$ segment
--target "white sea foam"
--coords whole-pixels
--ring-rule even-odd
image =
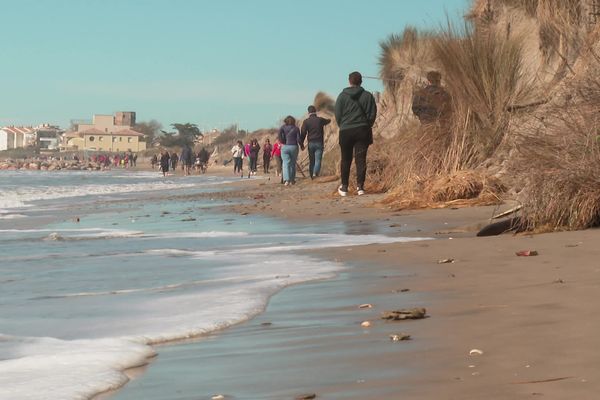
[[[0,212],[0,219],[8,220],[12,219],[16,219],[25,218],[28,216],[21,214],[19,214],[3,213],[1,209]]]
[[[4,191],[0,197],[0,209],[11,209],[25,207],[35,201],[77,197],[93,195],[107,195],[136,192],[153,191],[160,191],[193,187],[198,186],[198,183],[184,182],[175,183],[170,181],[163,182],[140,183],[130,184],[91,184],[75,186],[70,185],[60,186],[43,186],[12,188]]]
[[[309,234],[287,235],[283,245],[279,234],[255,234],[247,239],[248,233],[223,231],[155,233],[117,229],[82,228],[67,229],[0,230],[4,232],[45,235],[55,233],[65,240],[80,240],[117,237],[131,238],[131,242],[155,238],[223,238],[221,247],[195,250],[186,248],[138,249],[140,255],[155,255],[152,260],[158,264],[153,271],[166,270],[168,278],[155,277],[144,269],[123,269],[123,274],[131,274],[129,279],[115,280],[113,286],[95,285],[94,279],[65,293],[66,282],[38,297],[26,299],[25,307],[30,307],[32,315],[16,323],[0,314],[0,328],[10,326],[21,329],[19,323],[31,325],[48,336],[86,338],[72,341],[44,338],[29,338],[0,336],[0,399],[89,399],[93,394],[122,386],[127,380],[122,370],[144,363],[154,353],[148,345],[189,338],[223,329],[247,320],[263,311],[270,296],[289,285],[333,277],[344,265],[297,254],[298,250],[420,240],[416,238],[387,237],[379,235],[349,235]],[[185,262],[185,275],[181,270],[170,270],[180,261],[168,257],[181,257],[202,260],[194,271],[195,263]],[[196,276],[207,265],[214,265],[209,274]],[[43,309],[52,309],[56,314],[44,315]],[[97,278],[105,275],[104,270],[99,270]],[[229,244],[226,238],[237,238]],[[42,318],[37,326],[35,318]],[[66,317],[61,310],[67,310]]]
[[[121,339],[80,340],[66,341],[50,338],[25,338],[0,335],[0,399],[7,400],[44,400],[88,399],[95,394],[118,388],[129,380],[122,371],[126,369],[146,364],[149,358],[155,355],[154,350],[149,346]]]

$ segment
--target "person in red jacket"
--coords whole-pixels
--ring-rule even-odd
[[[276,176],[281,176],[282,171],[282,167],[281,148],[282,146],[280,141],[278,137],[273,145],[273,148],[271,154],[271,158],[275,159],[277,168],[276,169]]]

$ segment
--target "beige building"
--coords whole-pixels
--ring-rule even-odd
[[[132,129],[135,124],[135,112],[118,112],[114,115],[94,115],[91,123],[78,123],[76,131],[67,132],[63,136],[63,148],[69,150],[75,149],[79,150],[96,151],[125,152],[126,151],[138,152],[146,149],[146,144],[143,140],[144,136],[143,134]]]

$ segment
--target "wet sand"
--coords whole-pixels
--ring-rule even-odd
[[[237,399],[292,399],[301,393],[314,393],[321,399],[508,399],[533,398],[556,399],[596,399],[600,384],[597,368],[600,323],[597,319],[600,278],[599,230],[538,235],[507,235],[491,238],[474,238],[476,228],[484,225],[497,208],[493,207],[398,212],[371,204],[381,197],[374,195],[341,199],[334,196],[336,182],[317,183],[303,182],[291,189],[263,179],[223,195],[243,197],[247,203],[225,208],[245,215],[264,214],[295,220],[328,222],[341,220],[349,233],[385,232],[411,236],[430,236],[438,240],[411,243],[378,245],[317,251],[314,256],[345,262],[349,268],[335,279],[288,288],[273,297],[266,312],[253,320],[215,336],[192,343],[160,347],[158,357],[143,376],[130,382],[114,399],[207,399],[216,394],[225,394]],[[417,321],[385,322],[378,317],[384,310],[415,306],[427,308],[429,318]],[[389,334],[410,333],[411,341],[392,342]],[[518,250],[537,250],[538,257],[516,257]],[[171,378],[173,373],[184,378],[176,385]],[[453,258],[454,263],[438,264],[438,260]],[[362,303],[371,303],[374,308],[358,309]],[[484,352],[480,355],[468,355],[473,348]],[[372,323],[367,330],[360,325],[364,320]]]

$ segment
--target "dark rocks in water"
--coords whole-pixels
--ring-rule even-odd
[[[513,217],[505,220],[490,224],[486,226],[477,233],[478,238],[479,237],[494,236],[509,232],[520,232],[524,231],[524,225],[523,220],[519,217]]]
[[[394,321],[412,319],[422,319],[426,317],[426,309],[419,307],[417,308],[407,309],[403,309],[391,311],[384,311],[381,318],[385,320],[392,320]]]

